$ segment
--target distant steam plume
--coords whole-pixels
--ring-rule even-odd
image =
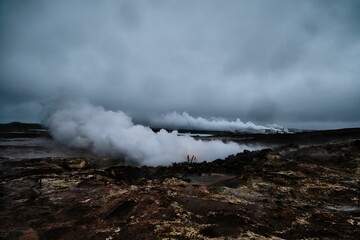
[[[180,114],[176,112],[170,112],[172,113],[162,114],[161,118],[157,118],[152,120],[152,124],[155,126],[159,126],[171,129],[187,129],[202,130],[225,131],[229,131],[233,132],[237,131],[254,132],[264,132],[267,130],[274,131],[285,130],[281,127],[276,125],[266,126],[257,125],[251,122],[242,122],[239,118],[234,121],[228,121],[224,119],[214,118],[209,120],[201,117],[196,118],[192,116],[185,112]]]
[[[200,141],[188,136],[178,136],[176,131],[170,132],[162,130],[157,133],[153,132],[150,128],[140,125],[135,125],[127,115],[120,111],[107,111],[103,107],[86,104],[75,104],[55,111],[48,119],[47,124],[54,138],[58,141],[73,147],[86,148],[90,149],[95,153],[100,155],[123,156],[128,160],[134,160],[143,165],[167,165],[172,163],[185,161],[187,155],[195,155],[199,161],[223,158],[227,156],[244,150],[245,148],[235,143],[224,143],[220,141]]]

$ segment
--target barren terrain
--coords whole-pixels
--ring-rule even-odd
[[[10,124],[1,126],[0,165],[0,239],[358,239],[360,233],[360,142],[359,129],[291,134],[247,135],[223,133],[210,137],[228,140],[273,146],[275,147],[252,152],[248,151],[210,162],[176,163],[167,167],[141,167],[126,165],[122,159],[100,158],[84,151],[67,148],[54,143],[47,131],[39,125]]]

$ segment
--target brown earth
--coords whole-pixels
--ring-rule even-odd
[[[0,158],[0,239],[358,239],[360,232],[360,140],[354,140],[349,142],[331,143],[301,148],[294,144],[276,148],[252,152],[246,151],[222,160],[198,163],[178,163],[168,167],[147,167],[117,166],[102,168],[95,164],[99,159],[81,155],[73,156],[10,159],[6,157]],[[119,162],[112,159],[105,159],[110,164]],[[3,153],[9,149],[2,148]]]

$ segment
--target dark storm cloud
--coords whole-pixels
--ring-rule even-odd
[[[360,1],[287,1],[283,0],[213,1],[24,1],[1,1],[0,40],[0,112],[2,121],[28,119],[39,120],[42,105],[54,98],[84,99],[107,108],[123,110],[138,120],[144,121],[166,112],[187,112],[193,116],[236,118],[262,123],[274,123],[301,126],[332,121],[337,127],[358,125],[360,121],[360,67]]]

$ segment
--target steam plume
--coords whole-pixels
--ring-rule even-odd
[[[178,136],[176,131],[170,132],[164,130],[154,133],[150,128],[140,125],[135,125],[127,115],[120,111],[109,111],[100,106],[95,106],[87,104],[76,104],[55,111],[49,118],[47,123],[53,136],[56,140],[72,147],[87,148],[91,149],[95,153],[100,155],[123,156],[128,160],[136,160],[139,164],[152,165],[167,165],[172,163],[185,161],[187,155],[195,155],[199,161],[208,160],[213,160],[218,158],[222,158],[241,151],[245,148],[235,143],[224,143],[220,141],[204,141],[196,140],[188,136]]]
[[[237,131],[256,132],[265,132],[265,130],[275,131],[284,130],[282,127],[276,125],[266,126],[257,125],[251,122],[242,122],[239,118],[234,121],[228,121],[224,119],[214,118],[209,120],[201,117],[196,118],[192,116],[185,112],[180,114],[176,112],[170,112],[172,113],[162,114],[161,118],[157,118],[152,120],[152,124],[155,126],[161,126],[166,128],[175,129],[191,129],[202,130],[225,131],[229,131],[233,132]]]

